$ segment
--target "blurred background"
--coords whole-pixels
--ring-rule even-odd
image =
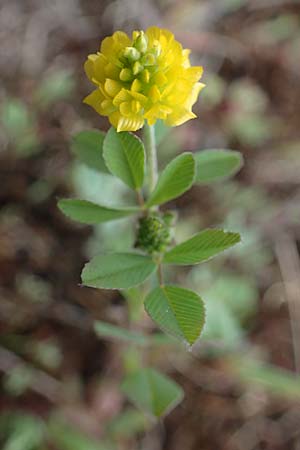
[[[300,125],[300,2],[284,0],[62,0],[0,0],[0,7],[0,208],[0,445],[3,450],[251,450],[265,449],[300,450]],[[102,38],[119,28],[128,32],[155,24],[171,29],[183,46],[192,49],[192,64],[203,65],[206,87],[194,109],[199,118],[171,131],[161,128],[159,152],[162,164],[180,151],[210,148],[229,148],[242,152],[246,165],[233,180],[209,186],[197,186],[170,205],[182,212],[176,235],[180,241],[203,226],[221,226],[242,233],[243,245],[207,264],[178,271],[173,278],[201,293],[207,304],[207,323],[203,337],[191,353],[172,345],[147,351],[118,341],[109,341],[95,333],[92,322],[96,319],[127,327],[128,303],[140,302],[132,291],[127,299],[116,293],[79,287],[81,267],[90,257],[102,249],[115,250],[128,249],[134,241],[131,223],[126,220],[95,227],[78,225],[66,219],[56,208],[57,197],[76,196],[100,202],[109,198],[120,205],[128,199],[127,189],[107,175],[101,175],[78,162],[70,145],[74,134],[85,129],[107,129],[109,124],[81,101],[92,89],[82,70],[87,55],[96,51]],[[185,389],[185,400],[161,424],[154,423],[128,403],[120,393],[119,386],[125,368],[135,363],[141,357],[171,376]],[[155,326],[144,316],[138,327],[150,331]]]

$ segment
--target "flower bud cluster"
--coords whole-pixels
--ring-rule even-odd
[[[145,251],[150,254],[161,253],[165,251],[167,247],[171,244],[172,238],[172,229],[174,218],[172,214],[168,213],[161,215],[157,214],[152,214],[152,215],[140,218],[138,227],[136,243],[136,247],[141,249]]]

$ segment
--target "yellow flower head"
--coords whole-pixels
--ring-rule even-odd
[[[156,27],[150,27],[145,31],[133,31],[131,40],[124,32],[117,31],[111,36],[104,39],[101,44],[100,52],[89,55],[84,67],[88,78],[98,87],[83,100],[91,106],[101,115],[108,116],[111,124],[119,131],[135,131],[142,128],[146,119],[151,126],[159,119],[163,119],[168,126],[177,126],[197,116],[192,112],[192,107],[205,84],[198,83],[203,71],[203,67],[191,67],[189,59],[189,50],[183,48],[170,31]]]

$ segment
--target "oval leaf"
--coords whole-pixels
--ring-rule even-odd
[[[197,294],[192,291],[180,287],[169,285],[165,285],[157,288],[150,292],[145,301],[145,308],[147,312],[152,319],[162,330],[189,345],[193,345],[200,335],[205,321],[205,310],[203,301]]]
[[[240,235],[238,233],[228,232],[218,229],[208,229],[198,233],[186,241],[176,246],[164,255],[163,262],[168,264],[187,265],[193,265],[205,261],[223,251],[231,247],[241,241]]]
[[[151,368],[142,368],[135,372],[128,375],[124,380],[121,386],[122,390],[129,399],[140,409],[156,417],[160,417],[168,413],[177,406],[183,398],[184,394],[182,388],[176,383],[168,377]]]
[[[143,143],[138,137],[128,132],[118,132],[112,127],[108,132],[104,140],[104,157],[106,165],[112,174],[119,178],[132,189],[138,189],[142,187],[144,178],[145,162],[145,152]]]
[[[92,287],[107,289],[126,289],[144,282],[151,274],[155,270],[156,266],[150,257],[132,253],[117,253],[115,254],[103,254],[95,256],[90,262],[86,264],[82,272],[82,281],[84,285]]]
[[[105,206],[98,205],[94,203],[88,201],[77,199],[61,199],[58,203],[58,207],[65,215],[73,220],[86,224],[95,224],[109,221],[118,219],[129,216],[138,212],[140,210],[137,208],[122,208],[118,209]]]
[[[91,130],[87,131],[83,131],[75,135],[72,142],[71,147],[72,152],[75,154],[80,161],[89,167],[104,173],[109,173],[104,161],[103,156],[103,144],[105,133],[95,130]]]
[[[192,186],[195,174],[195,162],[192,153],[183,153],[170,162],[160,175],[158,182],[147,203],[147,206],[151,206],[161,204],[171,200],[179,196],[189,189]]]
[[[204,150],[194,154],[196,165],[196,171],[195,182],[198,183],[207,184],[225,179],[232,176],[238,172],[243,165],[243,158],[240,152],[227,150]]]

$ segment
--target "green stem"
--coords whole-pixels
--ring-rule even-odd
[[[151,126],[146,123],[144,130],[144,141],[146,150],[148,174],[148,185],[149,195],[153,191],[158,179],[158,174],[157,155],[155,137],[155,131],[154,126]]]
[[[148,191],[148,195],[150,195],[154,189],[156,185],[158,178],[158,172],[157,153],[155,135],[155,130],[154,126],[150,126],[147,122],[144,127],[144,131],[143,135],[146,152],[147,159]],[[161,262],[160,260],[157,264],[157,275],[158,281],[160,286],[163,286],[163,272]],[[155,209],[157,210],[160,208],[156,207]]]
[[[164,285],[163,276],[162,264],[160,263],[159,262],[157,269],[157,274],[160,287]]]

